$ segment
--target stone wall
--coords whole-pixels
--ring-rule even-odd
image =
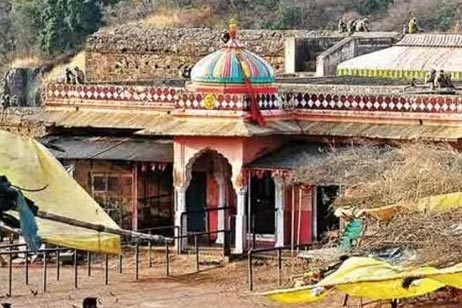
[[[40,119],[41,114],[42,110],[40,108],[22,107],[16,108],[8,108],[0,109],[0,129],[21,135],[25,135],[31,137],[39,137],[45,135],[45,127]]]
[[[348,37],[339,42],[335,45],[321,53],[317,58],[316,63],[316,76],[320,77],[327,76],[332,76],[336,75],[338,65],[343,62],[356,57],[382,49],[390,47],[396,42],[399,36],[393,37],[388,36],[381,37],[380,36],[374,37]]]
[[[0,99],[0,104],[3,107],[36,107],[41,105],[41,95],[40,91],[42,82],[42,67],[35,68],[12,68],[8,70],[3,81],[0,85],[0,92],[2,96]]]
[[[157,78],[173,78],[178,76],[178,68],[183,65],[193,65],[201,58],[223,46],[220,40],[220,31],[216,30],[200,28],[165,28],[161,29],[145,28],[138,24],[102,30],[89,38],[86,47],[86,69],[88,82],[95,83],[122,83],[138,81],[147,81]],[[285,39],[289,37],[316,37],[339,36],[335,33],[301,30],[276,31],[270,30],[240,30],[238,36],[239,40],[250,50],[266,58],[273,66],[278,73],[284,73],[284,55]]]

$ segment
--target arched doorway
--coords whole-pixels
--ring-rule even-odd
[[[231,182],[231,167],[227,159],[216,151],[208,149],[199,153],[188,165],[187,171],[190,177],[189,185],[186,190],[186,200],[187,232],[190,233],[207,232],[228,229],[227,221],[230,211],[222,208],[235,208],[236,198]],[[222,243],[223,239],[223,234],[213,234],[207,237],[218,243]]]

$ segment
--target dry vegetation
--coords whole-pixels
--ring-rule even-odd
[[[221,28],[232,17],[238,17],[242,26],[246,28],[262,28],[276,26],[292,28],[321,29],[336,29],[338,18],[349,19],[367,16],[370,20],[372,29],[379,31],[400,30],[411,14],[417,17],[424,28],[430,31],[454,31],[460,20],[462,5],[462,0],[393,0],[308,0],[304,1],[298,0],[178,0],[170,1],[148,0],[126,0],[106,8],[106,20],[109,25],[119,24],[129,21],[136,21],[147,17],[149,23],[155,26],[208,26]],[[201,18],[205,13],[205,18],[200,22]]]
[[[206,26],[209,27],[213,26],[216,22],[213,17],[214,17],[211,7],[205,5],[198,8],[191,8],[176,10],[169,10],[162,8],[156,11],[145,17],[144,22],[148,27],[153,27],[157,28],[162,27],[202,27]]]
[[[424,211],[419,211],[416,206],[421,198],[425,197],[462,191],[462,154],[447,145],[434,145],[418,143],[401,145],[395,147],[368,145],[334,150],[324,159],[297,172],[295,181],[343,185],[347,192],[333,204],[338,207],[356,207],[366,209],[401,203],[406,205],[406,209],[387,223],[369,221],[368,234],[361,243],[358,252],[366,253],[399,247],[415,252],[415,257],[407,261],[412,264],[429,264],[439,266],[444,266],[462,261],[462,209]]]
[[[399,145],[396,147],[386,146],[364,145],[357,147],[339,148],[329,153],[326,158],[297,171],[294,181],[311,182],[321,184],[336,184],[344,186],[347,192],[344,197],[336,200],[336,206],[352,205],[362,208],[370,208],[379,207],[405,201],[416,201],[423,197],[454,192],[462,191],[462,154],[458,152],[448,145],[434,145],[418,143],[414,144]]]
[[[411,265],[430,265],[440,267],[450,266],[462,261],[462,210],[458,209],[456,210],[441,212],[411,212],[403,213],[396,217],[387,224],[372,225],[371,236],[363,239],[356,252],[366,253],[377,251],[383,251],[389,248],[393,248],[400,247],[408,251],[412,256],[404,262]]]

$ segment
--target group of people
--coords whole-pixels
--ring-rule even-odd
[[[6,94],[4,93],[5,94],[0,94],[0,108],[13,107],[17,107],[19,106],[18,97],[15,95]]]
[[[338,22],[338,30],[340,33],[344,33],[365,32],[369,32],[369,22],[367,18],[362,18],[364,19],[354,19],[347,21],[342,20],[344,19],[340,19]]]
[[[66,84],[84,84],[85,82],[85,74],[80,68],[76,66],[73,70],[68,67],[65,71],[65,80]]]
[[[433,68],[432,70],[428,72],[425,78],[425,84],[429,84],[432,89],[440,88],[454,88],[454,84],[452,83],[451,76],[450,74],[445,72],[442,70],[437,71]]]
[[[369,21],[366,17],[362,19],[354,19],[347,21],[340,19],[338,22],[338,32],[343,33],[365,32],[369,32]],[[421,27],[419,26],[416,18],[411,16],[409,20],[403,27],[403,34],[413,34],[418,33],[423,31]]]

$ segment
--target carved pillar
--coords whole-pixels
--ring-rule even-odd
[[[276,242],[275,246],[280,247],[284,246],[284,237],[285,233],[284,226],[285,204],[285,188],[283,178],[279,176],[274,176],[275,188],[275,203],[277,211],[275,212],[276,230]]]
[[[245,211],[246,197],[247,187],[242,187],[236,191],[237,197],[237,210],[235,224],[235,246],[234,253],[239,254],[243,254],[245,249],[246,227],[246,218]]]
[[[186,187],[175,187],[175,224],[178,228],[175,229],[175,236],[186,235],[188,230],[187,223],[187,219],[185,215],[181,215],[186,211]],[[185,246],[187,242],[187,239],[182,239],[181,241],[179,240],[176,241],[175,245],[180,248]]]

